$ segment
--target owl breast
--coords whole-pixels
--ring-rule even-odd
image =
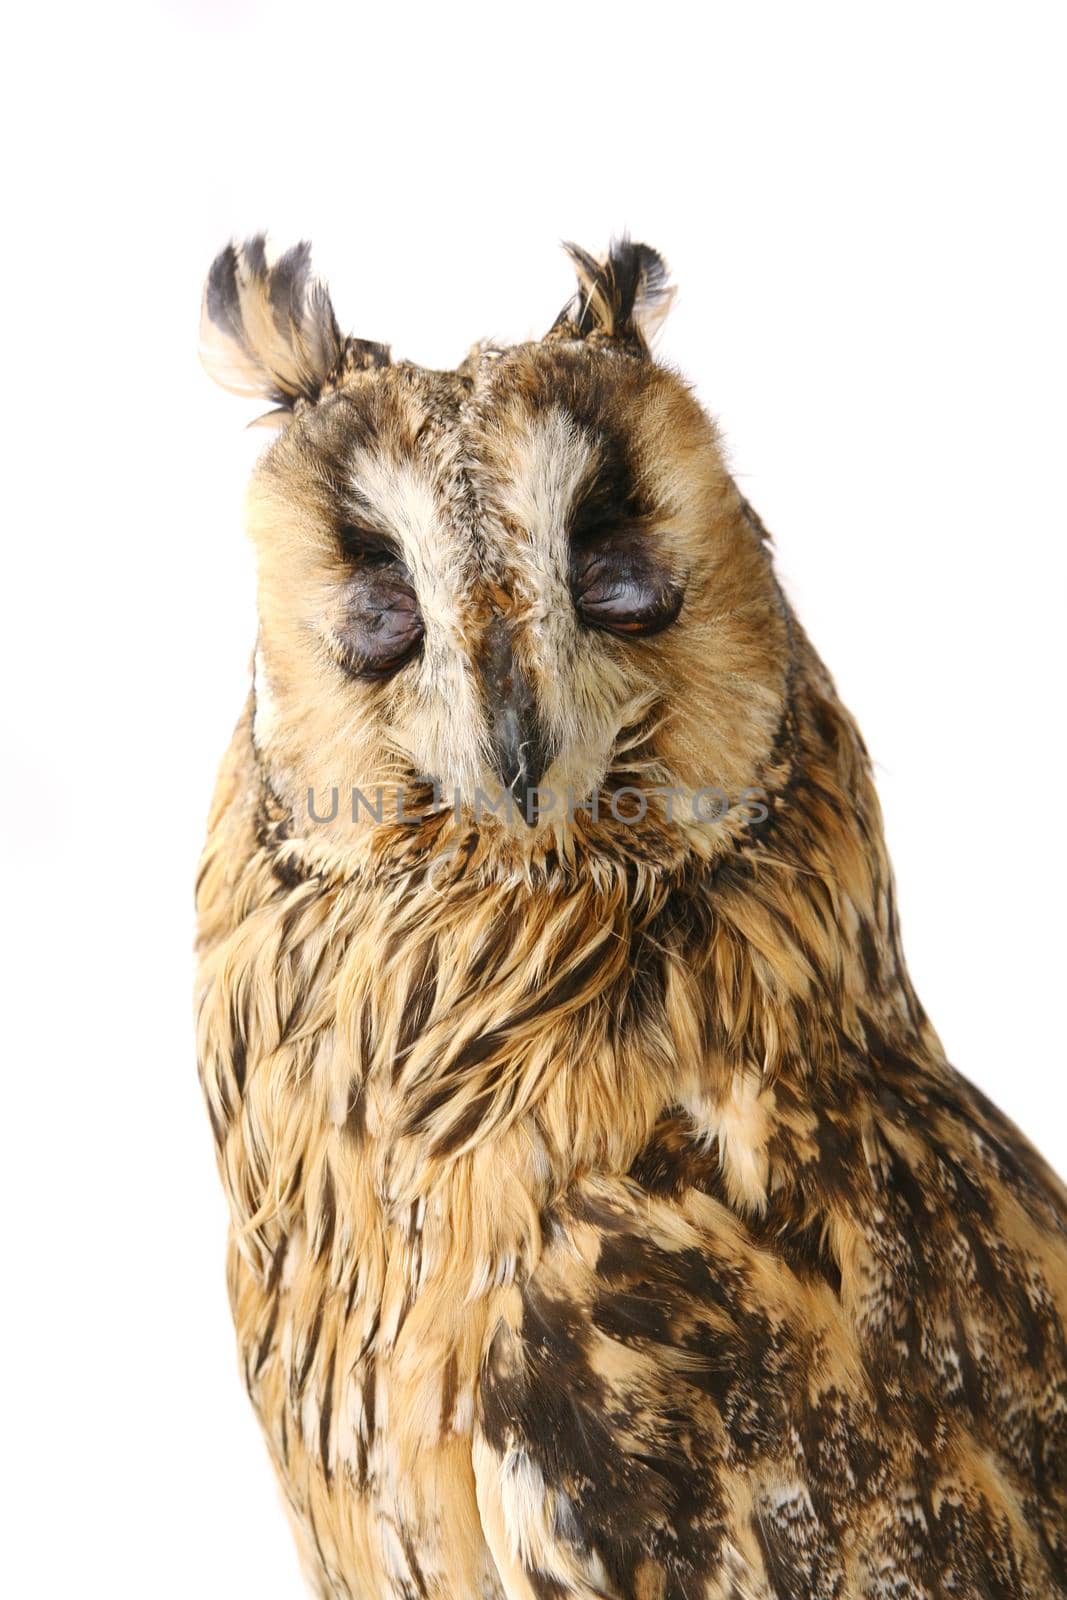
[[[397,1220],[379,1205],[349,1217],[346,1198],[339,1202],[332,1224],[338,1233],[360,1233],[363,1251],[350,1279],[333,1281],[326,1256],[316,1253],[302,1227],[280,1242],[267,1274],[252,1265],[236,1234],[230,1241],[229,1278],[242,1370],[285,1493],[308,1576],[321,1593],[332,1596],[478,1595],[494,1600],[501,1595],[480,1529],[471,1461],[474,1387],[486,1319],[485,1304],[441,1310],[442,1290],[425,1264],[427,1233],[425,1207]]]
[[[410,1128],[411,1091],[400,1069],[430,1020],[436,961],[421,945],[401,950],[367,910],[301,885],[284,889],[264,879],[252,905],[204,957],[200,1006],[202,1075],[231,1211],[228,1280],[244,1381],[271,1449],[310,1580],[329,1596],[499,1596],[500,1591],[479,1520],[472,1456],[476,1387],[491,1328],[498,1324],[522,1261],[535,1252],[542,1160],[519,1128],[444,1159],[431,1156],[424,1135]],[[392,947],[396,986],[365,995],[353,987],[352,973],[373,973]]]

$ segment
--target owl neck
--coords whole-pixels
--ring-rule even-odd
[[[743,1089],[788,1081],[798,1097],[886,1051],[921,1068],[942,1060],[940,1046],[912,990],[901,951],[892,880],[866,751],[823,671],[809,661],[794,690],[790,759],[763,831],[712,864],[694,860],[661,872],[595,869],[539,882],[459,871],[446,884],[420,873],[346,875],[294,859],[282,822],[253,824],[250,797],[237,807],[247,842],[246,864],[234,890],[223,814],[209,843],[202,921],[207,945],[230,930],[257,969],[244,975],[245,993],[278,991],[261,1024],[269,1036],[232,1042],[237,1053],[282,1049],[289,1031],[316,1026],[331,1033],[329,1096],[346,1100],[355,1123],[369,1116],[404,1157],[409,1190],[436,1169],[522,1128],[537,1139],[557,1175],[590,1165],[626,1170],[664,1113],[676,1107],[713,1123],[713,1108]],[[224,903],[262,919],[264,938],[251,941],[224,911],[216,928],[212,908]]]
[[[394,939],[410,947],[404,1016],[425,1019],[405,1033],[397,1081],[405,1086],[406,1127],[426,1142],[432,1155],[447,1156],[537,1105],[558,1144],[580,1138],[581,1106],[600,1106],[600,1127],[611,1130],[613,1114],[643,1125],[673,1105],[707,1104],[742,1082],[810,1084],[844,1074],[883,1049],[920,1063],[942,1060],[941,1048],[912,989],[901,948],[892,877],[866,751],[827,679],[805,674],[795,697],[794,755],[765,830],[710,866],[702,862],[646,880],[622,875],[599,882],[591,875],[564,888],[519,885],[460,892],[454,906],[413,903]]]

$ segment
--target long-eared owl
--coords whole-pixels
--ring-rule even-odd
[[[392,359],[384,343],[342,335],[303,245],[272,259],[258,237],[217,257],[204,295],[204,361],[226,387],[270,400],[277,433],[254,470],[247,511],[258,562],[258,630],[250,694],[220,775],[199,883],[199,1065],[232,1220],[227,1270],[242,1372],[280,1479],[313,1591],[347,1600],[959,1600],[1067,1596],[1067,1205],[1063,1189],[1019,1133],[950,1065],[908,979],[870,763],[858,732],[776,580],[768,534],[728,473],[714,427],[683,380],[652,358],[649,331],[671,296],[661,257],[624,239],[601,261],[572,246],[578,292],[540,341],[478,346],[452,371]]]

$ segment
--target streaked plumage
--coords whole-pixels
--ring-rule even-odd
[[[541,343],[476,349],[454,373],[393,362],[383,344],[342,338],[302,247],[271,265],[259,239],[218,258],[205,295],[205,359],[221,382],[272,400],[281,431],[256,468],[248,509],[259,562],[259,629],[253,691],[220,774],[200,881],[199,1063],[232,1216],[229,1279],[244,1378],[274,1459],[314,1591],[323,1597],[676,1600],[1067,1596],[1067,1207],[1063,1188],[1016,1130],[949,1066],[905,972],[877,802],[861,738],[775,582],[766,533],[726,472],[714,429],[681,381],[650,358],[647,330],[669,298],[660,258],[624,240],[603,264],[573,248],[579,292]],[[693,816],[692,793],[715,785],[733,802],[718,822]],[[474,814],[479,791],[499,805],[510,789],[527,815]],[[352,788],[387,796],[380,821],[347,805]],[[578,801],[570,818],[531,797],[539,783]]]

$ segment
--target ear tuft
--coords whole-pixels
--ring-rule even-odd
[[[201,358],[210,375],[225,388],[240,395],[267,398],[284,411],[290,411],[298,400],[317,400],[325,381],[339,366],[346,351],[325,286],[311,275],[309,244],[302,241],[268,265],[265,237],[259,234],[240,245],[231,242],[215,259],[205,285],[200,330]]]
[[[611,242],[606,260],[600,261],[576,244],[564,241],[564,247],[574,264],[578,278],[578,292],[557,318],[547,337],[592,338],[615,341],[636,354],[647,355],[653,335],[669,309],[675,292],[662,256],[650,246],[625,237]]]

